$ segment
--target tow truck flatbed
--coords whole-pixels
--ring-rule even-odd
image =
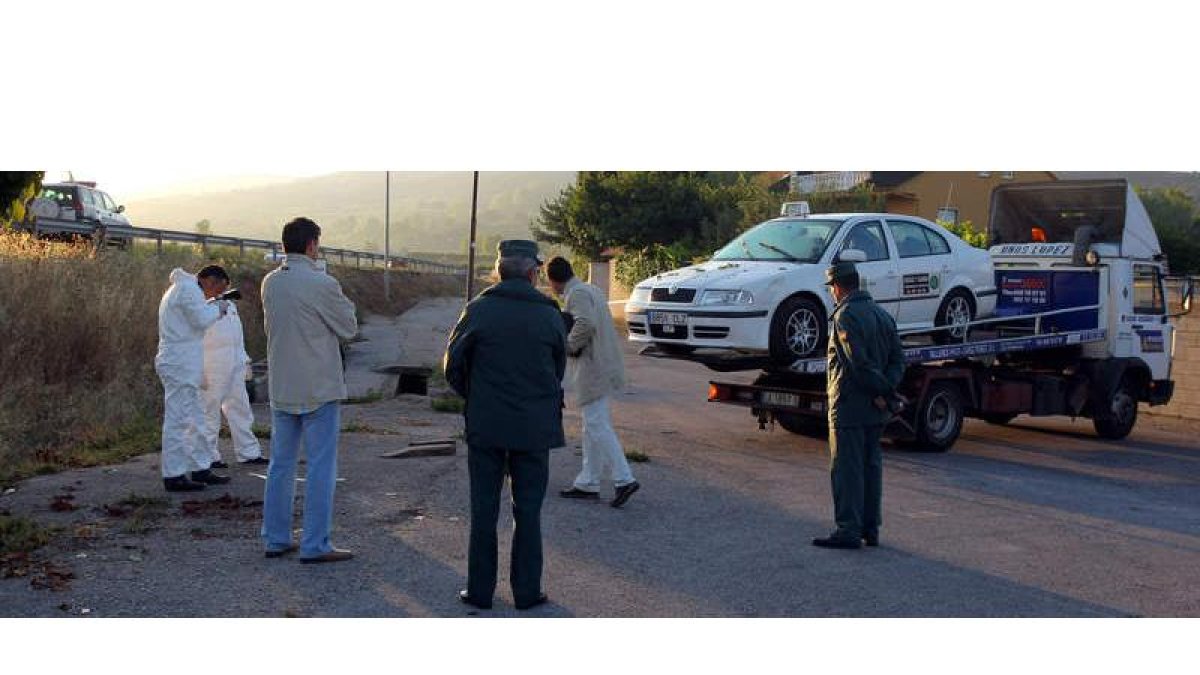
[[[960,343],[942,344],[929,344],[929,331],[913,331],[901,335],[907,342],[904,351],[906,364],[931,363],[1044,350],[1104,341],[1107,337],[1106,329],[1098,327],[1079,330],[1044,333],[1038,333],[1043,320],[1051,317],[1097,310],[1097,304],[1047,312],[981,320],[969,324],[968,339]],[[717,372],[732,372],[762,370],[807,375],[824,374],[828,363],[825,358],[801,359],[784,368],[773,368],[767,355],[699,351],[688,354],[674,354],[661,351],[651,345],[642,349],[638,354],[653,358],[684,360],[700,363]],[[1012,325],[1033,323],[1031,327],[1023,330]],[[1013,335],[1012,333],[1030,331],[1026,334]]]

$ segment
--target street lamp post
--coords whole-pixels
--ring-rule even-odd
[[[384,261],[385,265],[384,281],[386,301],[390,302],[390,171],[385,171],[385,257]]]
[[[473,174],[473,187],[470,228],[468,258],[466,301],[469,303],[473,296],[473,288],[475,264],[476,242],[476,222],[479,172],[475,171]]]

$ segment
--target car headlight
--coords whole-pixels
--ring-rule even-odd
[[[635,287],[632,292],[628,300],[631,303],[645,303],[650,300],[651,292],[651,288],[647,287]]]
[[[753,298],[750,292],[742,290],[707,290],[702,294],[699,305],[722,305],[753,304]]]

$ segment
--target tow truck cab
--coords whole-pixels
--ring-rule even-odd
[[[937,452],[951,448],[968,416],[1003,425],[1022,413],[1036,416],[1063,415],[1091,418],[1098,434],[1111,440],[1125,437],[1136,423],[1139,402],[1160,406],[1170,401],[1175,385],[1170,377],[1175,335],[1170,319],[1191,310],[1191,285],[1180,284],[1182,312],[1169,313],[1165,283],[1168,266],[1146,210],[1124,179],[1004,185],[993,191],[989,226],[998,299],[995,317],[973,323],[965,340],[946,345],[931,345],[928,334],[904,334],[907,369],[899,391],[909,402],[889,423],[888,435]],[[774,421],[790,431],[814,436],[825,428],[824,358],[796,361],[789,369],[763,372],[752,384],[710,382],[709,401],[748,406],[763,427]]]
[[[1101,391],[1112,392],[1121,378],[1127,379],[1136,400],[1155,405],[1167,404],[1172,394],[1171,366],[1174,349],[1174,327],[1170,320],[1166,290],[1167,264],[1149,216],[1133,189],[1123,180],[1071,181],[1000,186],[993,192],[990,217],[991,253],[1001,291],[999,316],[1022,307],[1034,312],[1051,311],[1094,302],[1101,306],[1094,312],[1067,314],[1050,328],[1063,330],[1084,325],[1104,329],[1108,339],[1083,344],[1080,355],[1094,372],[1092,378]]]

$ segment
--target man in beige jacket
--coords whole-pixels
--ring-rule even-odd
[[[623,389],[625,384],[623,356],[618,335],[604,293],[598,288],[576,278],[569,262],[560,256],[548,262],[547,274],[554,293],[565,300],[565,310],[574,320],[567,337],[567,388],[582,411],[583,458],[582,469],[571,488],[560,491],[560,496],[567,498],[598,499],[601,479],[612,477],[615,494],[609,505],[620,508],[641,487],[633,475],[612,425],[609,403],[611,395]]]
[[[358,331],[354,304],[345,297],[338,281],[326,273],[318,258],[320,227],[308,218],[297,218],[284,225],[282,237],[286,258],[281,266],[266,276],[261,285],[267,343],[269,392],[272,414],[271,452],[264,498],[263,540],[266,558],[277,558],[298,549],[292,541],[292,519],[298,451],[302,442],[307,462],[302,536],[298,546],[302,563],[340,562],[352,558],[351,552],[334,548],[330,543],[337,470],[337,444],[340,427],[340,402],[347,394],[338,340],[350,340]]]

